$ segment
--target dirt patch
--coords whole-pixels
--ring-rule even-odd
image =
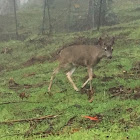
[[[113,87],[109,89],[109,91],[111,94],[111,99],[113,97],[117,97],[118,96],[122,99],[127,99],[131,97],[133,95],[134,91],[133,89],[129,88],[125,88],[125,87],[121,85],[118,87]]]
[[[138,71],[136,72],[140,73],[140,61],[134,63],[132,68],[131,71]]]
[[[132,88],[127,88],[121,85],[117,87],[113,87],[109,89],[109,91],[111,94],[111,98],[116,97],[120,97],[122,99],[139,99],[140,97],[140,88],[130,89]]]
[[[133,97],[133,99],[139,99],[140,97],[140,87],[137,87],[137,89],[136,87],[134,91],[135,93]]]
[[[117,75],[117,77],[118,77],[126,79],[139,79],[140,77],[140,61],[136,62],[135,62],[130,70],[131,71],[128,71],[122,70],[122,73]],[[120,69],[124,68],[121,66],[122,67],[119,66]],[[117,67],[118,67],[118,66],[117,65]]]
[[[114,79],[114,77],[103,77],[102,80],[104,82],[106,82]]]
[[[43,63],[48,60],[49,60],[49,57],[47,56],[34,56],[32,57],[24,63],[23,64],[24,67],[26,67],[39,63]]]
[[[43,82],[42,82],[35,84],[30,85],[32,84],[24,84],[22,85],[18,83],[13,79],[15,78],[10,78],[8,82],[8,85],[9,89],[13,89],[18,90],[23,88],[27,89],[34,88],[42,87],[47,83]]]
[[[140,77],[140,61],[136,62],[135,62],[129,72],[127,71],[123,71],[125,79],[126,78],[139,79]]]
[[[133,75],[135,77],[140,78],[140,61],[136,62],[135,62],[132,67],[130,71],[131,75]]]

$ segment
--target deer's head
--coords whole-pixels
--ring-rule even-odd
[[[115,38],[114,37],[108,40],[106,38],[106,40],[101,38],[100,36],[99,40],[99,44],[103,50],[105,56],[110,59],[112,58],[113,47]]]

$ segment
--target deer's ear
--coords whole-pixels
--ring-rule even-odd
[[[98,40],[98,44],[101,45],[103,45],[103,39],[100,37]]]
[[[115,37],[112,37],[112,46],[115,42]]]
[[[101,36],[98,40],[101,41],[103,40]]]

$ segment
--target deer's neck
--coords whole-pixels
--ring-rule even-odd
[[[98,59],[100,60],[105,57],[105,54],[103,50],[102,49],[101,47],[98,54]]]

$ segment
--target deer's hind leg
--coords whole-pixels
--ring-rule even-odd
[[[51,77],[48,89],[49,94],[50,93],[53,82],[54,79],[56,75],[59,71],[61,67],[62,66],[58,66],[53,72],[53,73]]]
[[[92,102],[93,101],[93,97],[94,91],[92,86],[92,82],[93,76],[92,68],[88,68],[89,80],[90,88],[90,92],[89,90],[88,96],[89,102]]]

